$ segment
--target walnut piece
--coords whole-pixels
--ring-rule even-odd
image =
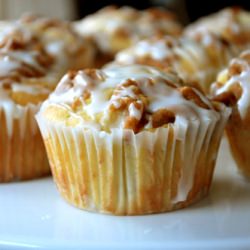
[[[198,94],[197,94],[193,88],[186,86],[184,87],[183,87],[179,89],[185,99],[193,101],[195,104],[202,108],[206,109],[210,109],[208,105],[202,101],[202,100]]]
[[[213,100],[214,101],[223,103],[227,106],[233,106],[237,103],[237,99],[233,92],[231,91],[226,91],[214,97]]]
[[[160,109],[158,110],[152,114],[152,127],[155,128],[162,126],[169,123],[174,123],[175,119],[175,115],[172,111],[165,109]]]

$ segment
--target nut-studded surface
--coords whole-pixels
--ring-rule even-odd
[[[135,65],[133,66],[123,66],[110,69],[98,70],[88,70],[75,72],[71,72],[63,77],[57,88],[43,106],[42,111],[48,119],[58,120],[60,122],[76,126],[80,125],[85,126],[91,126],[95,125],[99,130],[109,131],[115,128],[124,128],[131,129],[137,133],[145,129],[154,129],[174,122],[179,119],[183,119],[187,120],[196,119],[203,115],[212,117],[217,115],[212,105],[206,97],[202,95],[199,91],[191,87],[182,87],[182,81],[172,72],[167,73],[156,69],[152,67]]]

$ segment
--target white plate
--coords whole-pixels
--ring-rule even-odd
[[[197,204],[185,209],[169,213],[155,215],[124,217],[95,214],[79,210],[65,203],[60,197],[50,177],[38,180],[19,183],[0,184],[0,249],[24,249],[30,247],[46,249],[105,249],[109,250],[116,249],[212,249],[250,249],[250,183],[246,182],[237,172],[228,151],[227,143],[223,141],[219,156],[218,167],[216,171],[213,185],[209,196]]]

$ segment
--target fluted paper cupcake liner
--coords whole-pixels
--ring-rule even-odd
[[[17,180],[30,179],[50,174],[50,170],[42,138],[35,119],[35,115],[39,108],[39,106],[30,104],[24,107],[19,106],[5,105],[0,105],[0,182],[5,182]]]
[[[69,203],[86,210],[122,215],[128,215],[154,213],[168,211],[184,207],[202,198],[208,193],[212,178],[216,158],[224,126],[229,115],[227,110],[222,118],[214,121],[208,120],[183,122],[156,129],[152,131],[144,131],[137,134],[130,130],[115,129],[110,133],[76,127],[67,127],[61,124],[55,124],[46,120],[39,114],[37,118],[45,143],[55,182],[61,194]]]

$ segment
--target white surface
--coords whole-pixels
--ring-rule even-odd
[[[24,249],[28,248],[57,249],[133,249],[228,249],[250,249],[250,182],[246,182],[235,170],[233,161],[229,155],[227,144],[223,141],[213,185],[209,196],[197,204],[185,209],[165,214],[128,217],[121,217],[91,213],[79,210],[65,203],[60,197],[51,179],[48,178],[20,183],[0,184],[0,249]]]

